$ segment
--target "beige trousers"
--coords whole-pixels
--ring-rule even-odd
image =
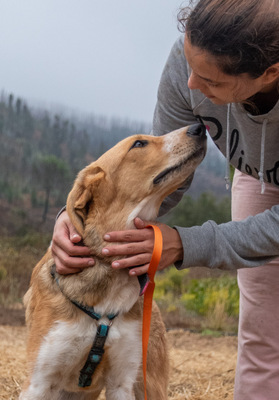
[[[279,400],[279,258],[263,266],[238,270],[238,281],[240,292],[240,309],[238,343],[238,356],[235,383],[234,400]],[[260,194],[261,188],[259,181],[236,170],[232,190],[232,220],[241,220],[247,217],[261,212],[279,203],[279,189],[267,183],[264,194]]]

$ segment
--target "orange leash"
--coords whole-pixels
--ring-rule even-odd
[[[155,287],[154,277],[160,261],[162,252],[163,244],[163,240],[161,231],[159,227],[155,225],[146,226],[152,228],[154,232],[154,246],[152,256],[149,267],[148,271],[149,283],[144,295],[143,317],[142,332],[142,342],[143,364],[144,390],[145,392],[145,400],[147,400],[147,379],[146,375],[147,367],[147,354],[149,338],[151,321],[152,307],[153,294]]]

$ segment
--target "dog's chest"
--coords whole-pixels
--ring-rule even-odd
[[[55,323],[43,340],[40,348],[31,380],[31,386],[38,386],[38,390],[46,390],[45,384],[49,387],[55,387],[59,390],[65,390],[74,392],[79,390],[78,385],[80,371],[89,352],[95,337],[97,328],[96,322],[91,320],[88,316],[82,315],[79,321],[74,323],[59,321]],[[106,366],[102,374],[102,382],[97,383],[105,386],[108,376],[111,381],[120,379],[123,374],[123,379],[127,379],[127,373],[133,381],[137,374],[141,360],[141,322],[137,320],[125,320],[122,316],[118,316],[114,321],[110,328],[105,347],[106,361]]]

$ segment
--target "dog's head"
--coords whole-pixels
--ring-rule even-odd
[[[164,198],[181,186],[184,181],[192,174],[204,157],[206,150],[206,142],[205,127],[199,123],[172,132],[163,136],[136,135],[124,139],[79,173],[67,201],[67,211],[77,231],[83,236],[90,235],[89,229],[97,230],[100,235],[108,231],[129,228],[133,227],[133,219],[137,216],[149,220],[156,218],[160,206]]]

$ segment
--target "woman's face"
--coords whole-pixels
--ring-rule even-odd
[[[191,89],[198,89],[215,104],[221,105],[233,102],[242,102],[261,91],[266,91],[267,89],[263,83],[262,77],[254,79],[252,78],[246,73],[235,76],[229,75],[222,72],[215,61],[214,56],[206,51],[191,45],[186,35],[185,34],[184,49],[184,53],[192,71],[188,81],[188,87]]]

